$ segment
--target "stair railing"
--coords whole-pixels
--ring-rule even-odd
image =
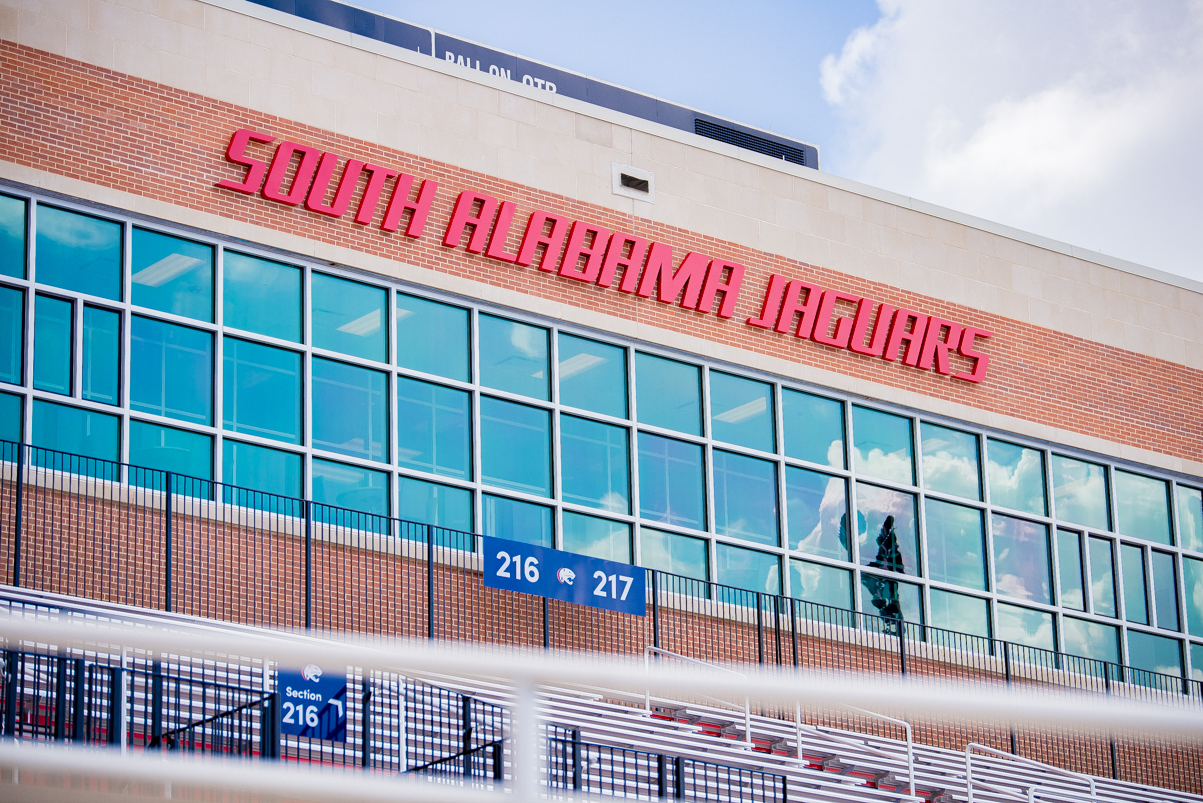
[[[645,672],[650,673],[650,656],[654,654],[674,658],[689,663],[734,675],[746,681],[748,676],[739,672],[719,665],[696,659],[653,646],[649,646],[644,649]],[[750,698],[745,695],[745,701],[742,707],[745,729],[745,744],[749,749],[753,746],[752,738],[750,705]],[[645,690],[645,708],[649,714],[652,713],[650,687]],[[707,696],[707,700],[740,709],[739,704]]]
[[[965,756],[967,795],[968,803],[974,803],[974,785],[972,775],[972,754],[974,750],[1033,767],[1045,772],[1049,772],[1071,778],[1080,781],[1085,781],[1089,787],[1089,799],[1093,801],[1097,800],[1097,792],[1094,778],[1088,775],[1065,770],[1054,766],[999,750],[977,743],[971,742],[966,745]],[[1035,793],[1036,787],[1029,786],[1027,792],[1027,798],[1030,803],[1036,800]]]

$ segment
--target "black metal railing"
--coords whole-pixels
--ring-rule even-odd
[[[726,801],[732,803],[785,803],[788,797],[786,776],[775,773],[704,761],[690,757],[656,753],[609,745],[583,742],[578,729],[549,728],[548,745],[548,787],[580,793],[609,795],[648,800],[665,798]]]
[[[957,678],[986,685],[1018,684],[1055,694],[1068,689],[1196,707],[1203,697],[1201,681],[855,611],[648,570],[645,617],[616,613],[484,587],[481,574],[481,536],[186,476],[0,441],[0,581],[32,589],[260,626],[352,631],[510,646],[637,654],[649,645],[716,663],[742,662],[933,679]],[[373,728],[393,729],[402,718],[400,680],[369,677],[348,696],[354,715],[346,746],[314,745],[285,740],[283,750],[302,759],[412,768],[477,748],[496,736],[475,737],[467,748],[458,735],[432,752],[386,752],[372,743]],[[959,744],[969,737],[952,722],[916,733],[919,740]],[[1027,736],[1003,729],[1002,741],[977,733],[977,738],[1013,748]],[[103,723],[89,720],[85,727],[103,730]],[[1033,750],[1046,741],[1032,735]]]

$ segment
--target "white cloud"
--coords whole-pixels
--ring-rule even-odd
[[[1055,4],[1018,0],[988,4],[930,0],[878,0],[882,15],[875,25],[852,32],[840,53],[827,56],[821,64],[820,87],[841,121],[844,137],[824,148],[825,169],[901,193],[1164,270],[1203,279],[1203,192],[1203,153],[1197,144],[1203,113],[1203,0],[1158,4],[1127,0],[1078,1]]]

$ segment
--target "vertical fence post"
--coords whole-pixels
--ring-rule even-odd
[[[123,694],[124,682],[124,671],[121,666],[110,667],[109,712],[107,731],[107,743],[111,745],[117,745],[121,743],[121,734],[124,706]]]
[[[172,472],[166,472],[165,487],[165,566],[164,570],[165,580],[165,612],[172,612],[172,574],[173,494]]]
[[[16,651],[6,651],[5,656],[5,710],[3,731],[5,736],[16,737],[16,721],[17,687],[19,676],[21,671],[20,666],[21,655]]]
[[[279,691],[266,694],[261,708],[260,735],[260,758],[265,759],[280,759],[280,742],[282,727],[282,710]]]
[[[899,650],[900,672],[903,676],[907,674],[907,658],[905,642],[906,642],[906,624],[904,620],[900,618],[895,620],[899,642]]]
[[[668,786],[667,781],[667,757],[663,754],[657,754],[656,758],[657,764],[657,797],[662,799],[667,797]]]
[[[17,443],[16,477],[16,493],[14,519],[13,576],[13,587],[20,587],[21,553],[23,521],[23,501],[24,479],[25,443]]]
[[[77,658],[72,662],[74,666],[73,683],[73,701],[72,734],[73,740],[80,743],[85,742],[84,723],[84,705],[86,692],[85,685],[85,666],[83,658]]]
[[[371,702],[372,692],[369,681],[365,676],[364,683],[364,689],[362,695],[362,730],[361,767],[365,769],[370,768],[371,750],[371,732],[372,728],[371,717]]]
[[[492,776],[494,781],[502,781],[504,777],[503,772],[503,757],[502,742],[496,741],[491,744],[492,770]]]
[[[428,639],[434,640],[434,593],[433,530],[432,525],[426,525],[427,545],[426,561],[427,565],[427,621]]]
[[[461,696],[461,749],[463,760],[463,772],[466,779],[472,777],[472,757],[470,752],[472,748],[473,724],[472,717],[472,696]]]
[[[758,663],[763,664],[765,659],[764,656],[764,633],[763,610],[763,597],[761,592],[754,592],[756,603],[757,636],[758,656]]]
[[[543,647],[545,650],[550,648],[549,617],[549,604],[548,599],[545,595],[542,599],[543,636]]]
[[[1113,733],[1109,733],[1109,754],[1111,766],[1111,775],[1114,780],[1119,779],[1117,750]],[[1112,693],[1111,670],[1111,665],[1103,661],[1103,665],[1106,693],[1109,697]]]
[[[793,662],[795,667],[800,666],[799,641],[798,643],[796,599],[791,596],[788,600],[789,604],[790,625],[793,654]]]
[[[312,513],[310,499],[303,500],[305,537],[305,629],[312,629],[312,565],[313,561],[312,540]]]
[[[1009,689],[1012,684],[1012,671],[1010,649],[1010,643],[1005,641],[1001,642],[1003,653],[1006,685]],[[1018,755],[1016,731],[1013,722],[1009,726],[1009,735],[1010,751],[1012,755]]]
[[[63,741],[66,737],[66,710],[67,700],[66,673],[68,660],[65,656],[61,656],[56,659],[55,696],[54,727],[53,737],[55,741]]]
[[[653,646],[658,648],[661,646],[660,641],[659,592],[659,571],[652,569],[651,573],[653,636]]]
[[[583,770],[584,762],[582,754],[581,735],[580,728],[571,730],[572,738],[572,759],[573,763],[572,772],[572,788],[577,791],[581,790],[583,785]]]
[[[681,755],[673,758],[674,776],[674,798],[682,800],[685,796],[685,782],[684,759]]]
[[[149,747],[162,748],[163,684],[162,663],[155,660],[153,667],[151,697],[151,733]]]

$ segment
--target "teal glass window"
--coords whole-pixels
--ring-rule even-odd
[[[426,481],[410,477],[402,476],[398,479],[399,495],[398,515],[399,519],[465,532],[473,532],[473,498],[471,490]]]
[[[1183,548],[1203,553],[1203,490],[1178,485],[1177,489],[1178,505],[1178,527],[1180,544]],[[3,311],[0,311],[0,320],[2,320]]]
[[[925,506],[927,534],[929,576],[933,579],[979,590],[987,590],[986,566],[981,512],[976,509],[928,498]]]
[[[312,459],[312,500],[317,503],[382,517],[389,515],[389,475],[385,472],[317,458]],[[339,520],[345,518],[336,515],[321,517],[325,520]],[[371,522],[371,529],[379,529],[383,523]],[[349,521],[360,522],[355,517]]]
[[[207,322],[213,322],[214,247],[155,232],[135,228],[132,235],[131,276],[131,301],[136,305]]]
[[[1203,644],[1195,643],[1190,643],[1191,678],[1197,681],[1203,681]]]
[[[387,362],[387,323],[386,314],[388,295],[386,289],[314,272],[311,277],[312,339],[315,347],[379,362]]]
[[[781,589],[780,560],[776,555],[726,544],[718,543],[716,547],[716,578],[719,583],[741,589],[779,595]]]
[[[1051,651],[1056,650],[1056,636],[1054,618],[1052,613],[1016,606],[1000,602],[997,606],[996,637],[1004,641],[1029,647]]]
[[[551,508],[541,505],[485,494],[482,500],[484,535],[522,542],[550,548],[554,546],[553,514]]]
[[[388,406],[387,393],[388,375],[378,371],[315,357],[312,361],[312,440],[314,448],[379,462],[388,462]]]
[[[991,634],[988,600],[933,588],[930,591],[930,624],[935,627],[985,638],[990,638]]]
[[[839,401],[782,388],[782,412],[784,451],[788,457],[843,469],[846,465],[845,461],[843,404]]]
[[[1128,664],[1134,669],[1179,677],[1183,675],[1182,648],[1180,640],[1133,630],[1128,630]],[[1136,677],[1132,680],[1141,685],[1158,685],[1154,679]]]
[[[560,415],[562,495],[564,501],[596,508],[616,513],[630,513],[630,501],[628,429],[568,415]]]
[[[74,346],[74,306],[70,301],[37,294],[35,298],[34,331],[34,373],[33,384],[35,389],[71,396],[72,388],[72,361]]]
[[[87,400],[116,405],[120,403],[121,333],[121,313],[85,305],[83,312],[82,381],[82,397]]]
[[[1048,526],[996,514],[991,517],[995,579],[994,589],[999,593],[1022,599],[1049,604],[1052,600]]]
[[[790,563],[791,576],[790,590],[791,596],[804,601],[846,610],[852,610],[852,572],[840,568],[812,562],[793,559]]]
[[[0,441],[20,442],[24,441],[23,430],[23,397],[18,395],[0,392]],[[15,455],[11,456],[5,451],[3,459],[10,460],[15,459]]]
[[[632,563],[631,529],[628,524],[564,510],[562,524],[562,550],[623,563]]]
[[[924,484],[928,489],[947,494],[980,501],[981,497],[978,440],[975,435],[923,422],[921,426],[921,442]]]
[[[636,405],[638,422],[692,435],[701,435],[701,372],[697,366],[636,352]]]
[[[470,359],[470,312],[466,309],[399,293],[396,297],[396,349],[398,365],[404,368],[466,382],[471,380]]]
[[[1063,626],[1064,652],[1070,654],[1112,663],[1119,663],[1119,632],[1116,627],[1096,622],[1068,617],[1064,617]]]
[[[561,404],[617,418],[627,418],[627,370],[625,349],[566,334],[560,333],[558,337],[558,362],[559,400]]]
[[[857,482],[856,495],[859,561],[863,565],[914,576],[920,575],[918,526],[915,499],[913,495]]]
[[[779,546],[776,463],[718,450],[713,453],[714,471],[714,493],[715,527],[718,534],[766,545]]]
[[[223,255],[223,319],[224,325],[275,338],[300,343],[302,339],[302,270],[297,267],[226,250]]]
[[[1058,528],[1057,535],[1060,593],[1060,604],[1064,607],[1084,611],[1085,603],[1081,541],[1081,534]]]
[[[213,336],[208,332],[140,316],[131,316],[130,407],[134,410],[204,425],[212,424],[213,386]]]
[[[867,476],[894,482],[911,485],[915,482],[914,473],[913,442],[910,419],[874,410],[853,406],[853,419],[854,463],[857,471]]]
[[[547,410],[488,397],[480,397],[481,453],[482,481],[495,486],[546,497],[552,496],[550,460],[550,414]]]
[[[111,463],[100,465],[89,462],[81,463],[71,458],[66,458],[73,470],[90,475],[116,480],[119,473],[116,463],[120,455],[120,418],[112,415],[35,399],[32,406],[32,446]],[[59,466],[62,462],[56,459],[53,464]]]
[[[709,376],[712,437],[720,441],[766,452],[775,452],[773,385],[715,371],[710,371]]]
[[[303,495],[303,467],[301,455],[258,445],[225,439],[223,443],[223,482],[238,488],[289,497],[298,498]]]
[[[430,473],[465,479],[472,479],[471,454],[471,396],[468,392],[403,377],[397,377],[398,465]]]
[[[166,480],[162,472],[172,472],[180,476],[172,477],[172,493],[210,498],[212,491],[211,483],[196,480],[212,480],[212,436],[135,420],[131,420],[129,426],[129,447],[128,464],[151,471],[140,471],[131,467],[129,474],[132,484],[157,490],[166,490]]]
[[[1112,546],[1111,540],[1091,536],[1088,540],[1088,551],[1090,567],[1090,581],[1093,612],[1097,614],[1117,618],[1116,590]]]
[[[676,575],[707,582],[709,575],[708,542],[704,539],[641,527],[640,532],[641,562],[643,566]]]
[[[1146,579],[1143,548],[1123,543],[1120,547],[1120,556],[1123,582],[1125,617],[1128,621],[1143,624],[1149,624],[1146,588]]]
[[[226,430],[246,433],[294,444],[301,444],[302,360],[298,353],[226,336],[223,341],[223,426]]]
[[[0,194],[0,275],[25,279],[27,204],[25,200]]]
[[[638,433],[640,498],[640,515],[648,520],[700,530],[706,530],[704,459],[702,446],[646,433]]]
[[[1183,579],[1187,626],[1190,633],[1195,636],[1203,636],[1203,559],[1183,558]]]
[[[481,313],[479,317],[479,359],[480,381],[484,386],[540,400],[549,400],[549,337],[546,329]]]
[[[36,279],[39,283],[117,301],[122,299],[122,224],[39,204],[37,208],[36,259]]]
[[[1120,534],[1133,536],[1168,545],[1172,544],[1172,536],[1169,503],[1168,484],[1164,481],[1115,470],[1116,528]]]
[[[789,548],[810,554],[842,560],[851,560],[851,547],[848,530],[846,481],[841,478],[791,466],[786,466],[786,500]]]
[[[1047,515],[1043,454],[1038,450],[988,438],[987,445],[987,470],[992,504],[1018,511],[1042,515]]]
[[[1107,502],[1108,494],[1105,470],[1103,466],[1053,454],[1051,462],[1057,519],[1093,528],[1105,530],[1111,528]]]
[[[1153,550],[1150,556],[1154,606],[1157,627],[1178,631],[1180,627],[1177,602],[1178,588],[1174,555]]]
[[[912,583],[900,582],[863,571],[861,575],[862,598],[861,611],[889,619],[899,619],[911,623],[920,624],[924,622],[921,587]]]
[[[23,290],[0,285],[0,382],[23,385],[25,300]]]

